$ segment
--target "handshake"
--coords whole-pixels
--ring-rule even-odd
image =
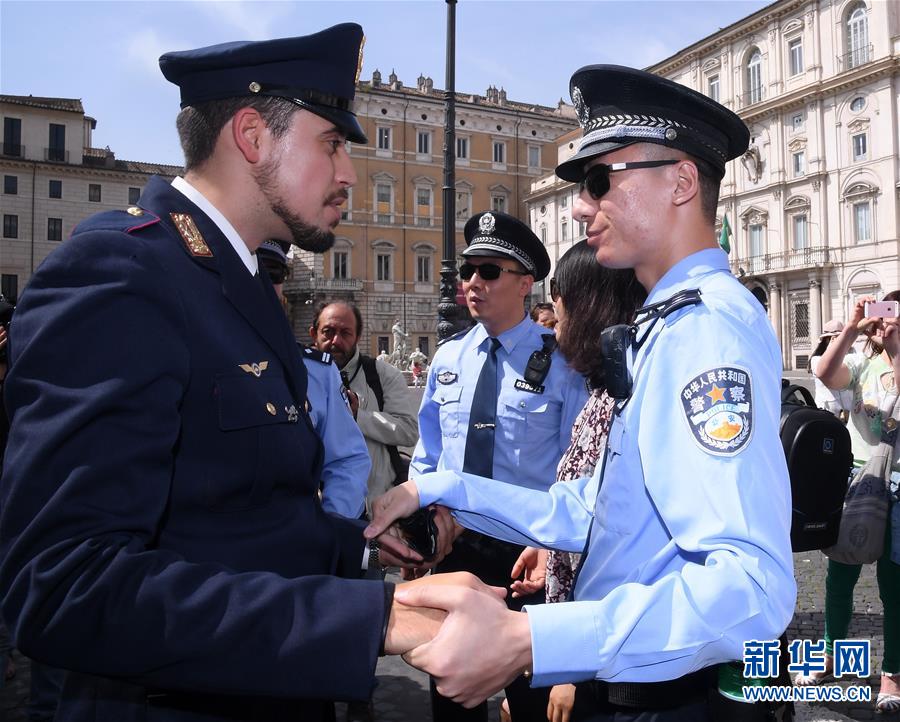
[[[531,670],[531,637],[527,614],[510,611],[505,604],[506,589],[488,586],[466,571],[419,578],[397,586],[389,615],[384,646],[385,654],[401,654],[404,660],[435,678],[438,693],[468,707],[473,707],[503,688],[523,672]],[[369,539],[379,538],[385,562],[403,567],[406,579],[420,575],[443,559],[462,530],[445,507],[420,510],[418,492],[414,481],[408,481],[375,500],[372,509],[372,520],[364,534]]]

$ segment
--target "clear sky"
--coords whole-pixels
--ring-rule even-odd
[[[111,148],[119,159],[180,164],[182,159],[174,127],[179,101],[177,88],[163,79],[157,61],[162,52],[200,47],[221,42],[308,34],[339,22],[358,21],[366,33],[363,80],[379,68],[385,80],[393,69],[405,84],[414,86],[419,73],[432,77],[437,88],[445,87],[446,4],[441,0],[294,1],[272,2],[261,0],[151,2],[115,0],[105,2],[0,0],[0,94],[80,98],[87,114],[97,119],[92,145]],[[769,0],[531,0],[459,0],[456,9],[456,91],[483,94],[489,85],[506,88],[509,99],[554,106],[567,93],[569,76],[580,66],[595,63],[614,63],[645,68],[769,4]]]

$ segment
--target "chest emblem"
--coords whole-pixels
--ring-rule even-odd
[[[450,371],[444,371],[437,375],[437,380],[440,384],[445,385],[449,385],[454,383],[458,380],[458,375]]]
[[[246,372],[251,374],[258,378],[260,377],[262,372],[268,368],[269,361],[261,361],[248,364],[240,364],[239,367]]]
[[[684,386],[680,394],[680,400],[691,434],[700,447],[709,453],[721,456],[733,456],[747,446],[752,435],[753,420],[752,405],[752,380],[749,371],[732,365],[714,368],[697,375]]]

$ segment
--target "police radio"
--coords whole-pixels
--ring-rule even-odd
[[[657,321],[682,308],[701,303],[701,295],[699,289],[688,289],[679,292],[661,302],[643,307],[637,310],[635,314],[636,321],[631,324],[621,324],[608,327],[601,332],[601,352],[603,356],[603,364],[606,389],[609,396],[621,400],[628,399],[631,395],[633,380],[628,368],[627,357],[629,348],[634,347],[636,351],[649,336],[650,332]],[[651,323],[640,340],[636,341],[638,327],[647,322]]]
[[[541,349],[534,351],[529,358],[526,367],[524,374],[525,381],[535,388],[540,387],[543,383],[549,371],[552,361],[552,355],[557,346],[556,338],[554,334],[541,334],[543,344]]]
[[[604,378],[607,394],[611,397],[617,399],[627,399],[631,392],[632,380],[627,361],[627,353],[635,338],[638,326],[629,324],[619,324],[604,329],[601,333],[601,350],[603,357]]]

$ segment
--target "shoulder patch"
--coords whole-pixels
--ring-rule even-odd
[[[192,218],[190,214],[172,212],[170,216],[176,228],[192,256],[212,257],[213,253],[207,244]]]
[[[333,359],[332,355],[328,352],[324,352],[309,346],[303,346],[303,352],[306,357],[324,364],[331,364]]]
[[[721,366],[702,372],[688,382],[680,392],[680,400],[692,437],[705,452],[721,456],[733,456],[740,452],[750,441],[753,429],[752,390],[751,374],[748,370],[734,366]]]
[[[448,370],[442,372],[436,376],[437,380],[440,384],[447,385],[457,382],[458,375]]]

